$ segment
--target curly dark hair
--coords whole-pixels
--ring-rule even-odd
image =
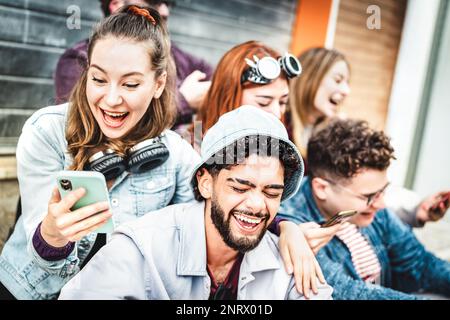
[[[395,158],[393,154],[394,150],[390,143],[390,138],[384,134],[384,132],[371,129],[366,121],[356,120],[331,120],[327,126],[314,134],[309,141],[307,149],[307,161],[309,172],[311,177],[321,177],[337,179],[342,179],[351,178],[362,169],[367,168],[380,170],[384,170],[388,168],[390,164],[390,160]]]
[[[221,170],[225,169],[229,169],[244,162],[246,158],[253,154],[275,157],[281,160],[284,170],[284,184],[286,185],[287,179],[291,178],[294,172],[301,169],[302,164],[300,163],[298,155],[295,149],[284,141],[263,135],[251,135],[239,139],[217,152],[206,161],[204,165],[199,168],[198,171],[204,168],[211,174],[213,178],[216,178]],[[194,196],[197,201],[205,200],[200,193],[198,186],[197,178],[195,176],[192,181]]]

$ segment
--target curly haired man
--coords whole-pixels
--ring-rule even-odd
[[[409,227],[405,226],[395,215],[385,208],[383,198],[384,192],[388,184],[387,171],[394,152],[389,139],[382,131],[372,130],[365,121],[345,120],[335,120],[314,135],[308,143],[308,163],[311,176],[304,180],[297,194],[284,203],[281,216],[299,223],[313,221],[320,224],[338,212],[345,210],[355,210],[359,212],[341,227],[329,243],[318,252],[317,257],[328,283],[334,287],[333,298],[350,300],[359,299],[415,299],[420,297],[411,293],[423,292],[450,297],[450,263],[437,258],[420,244]]]

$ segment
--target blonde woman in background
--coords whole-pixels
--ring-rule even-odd
[[[290,86],[290,109],[291,113],[289,119],[292,126],[291,131],[293,140],[301,152],[302,156],[306,156],[306,146],[315,126],[323,120],[338,115],[338,109],[350,92],[349,79],[350,81],[350,67],[348,62],[343,54],[335,50],[330,50],[323,48],[313,48],[302,53],[299,58],[303,68],[302,76],[291,81]]]

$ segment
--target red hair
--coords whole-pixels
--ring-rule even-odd
[[[216,123],[221,115],[237,108],[240,106],[244,89],[260,86],[262,84],[255,84],[248,81],[241,83],[241,78],[245,70],[250,67],[246,63],[245,58],[252,60],[254,55],[260,58],[266,56],[270,56],[276,59],[281,55],[278,52],[257,41],[248,41],[234,47],[225,54],[219,62],[216,68],[212,81],[211,86],[204,100],[200,110],[199,117],[202,123],[203,133]],[[282,76],[286,79],[286,75],[282,72]]]

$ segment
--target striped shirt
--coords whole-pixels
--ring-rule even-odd
[[[377,283],[379,279],[381,268],[379,261],[372,247],[359,231],[355,225],[351,223],[346,223],[336,234],[339,239],[347,246],[351,254],[352,261],[356,271],[365,282]]]

